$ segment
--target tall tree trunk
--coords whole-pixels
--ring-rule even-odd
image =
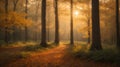
[[[41,22],[42,26],[41,31],[41,46],[46,47],[47,46],[46,39],[46,0],[42,0],[42,15]]]
[[[50,41],[50,15],[48,15],[48,23],[47,34],[47,39],[49,43]]]
[[[58,13],[58,0],[55,0],[55,44],[59,44],[59,26]]]
[[[71,12],[70,10],[71,14],[71,18],[70,29],[70,44],[73,45],[74,45],[74,40],[73,27],[73,0],[71,0],[70,5],[71,3]]]
[[[88,5],[89,13],[87,19],[88,19],[87,24],[88,22],[88,44],[91,44],[91,10],[90,6],[91,0]]]
[[[90,18],[88,16],[88,44],[90,44]]]
[[[35,22],[38,23],[38,13],[39,9],[38,9],[40,6],[40,1],[36,0],[36,7],[35,16],[36,14],[35,18]],[[38,37],[38,32],[36,30],[34,33],[34,41],[36,41],[37,43]]]
[[[47,18],[48,16],[47,22],[48,20],[48,24],[47,27],[48,25],[47,32],[47,41],[50,42],[50,25],[51,19],[50,21],[51,18],[49,13],[52,13],[50,12],[51,6],[49,6],[48,9],[48,14]],[[55,1],[54,0],[54,2],[55,2]]]
[[[14,0],[13,3],[14,7],[13,10],[15,13],[17,9],[17,5],[19,0]]]
[[[13,6],[14,4],[13,9],[13,10],[15,13],[17,9],[17,5],[19,0],[13,0]],[[13,31],[14,31],[12,35],[13,41],[16,41],[16,29],[14,25],[13,27]]]
[[[99,0],[92,0],[92,44],[90,49],[93,50],[102,50],[101,41],[100,28],[100,24],[99,11]]]
[[[5,31],[5,42],[8,43],[9,42],[8,31],[7,30],[8,28],[6,26]],[[8,0],[5,0],[5,8],[6,18],[9,16],[7,16],[8,14]],[[8,22],[8,19],[6,19],[6,23]]]
[[[120,26],[119,21],[119,0],[116,0],[116,25],[117,37],[117,48],[120,49],[120,29],[119,24]]]
[[[48,42],[50,42],[50,26],[48,26]]]
[[[25,11],[26,15],[25,19],[28,19],[28,0],[26,0],[26,4]],[[25,28],[25,41],[28,41],[28,29],[26,25]]]

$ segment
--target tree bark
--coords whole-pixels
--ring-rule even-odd
[[[6,24],[8,21],[7,16],[8,18],[7,14],[8,16],[8,0],[5,0],[5,7],[6,19]],[[8,43],[9,42],[8,31],[7,30],[8,28],[6,26],[5,31],[5,42]]]
[[[70,44],[73,45],[74,45],[74,38],[73,34],[74,36],[73,31],[73,0],[71,0],[70,5],[71,3],[71,12],[70,10],[71,14],[71,18],[70,29]]]
[[[42,0],[42,15],[41,22],[42,26],[41,31],[41,46],[46,47],[47,46],[46,39],[46,0]]]
[[[17,5],[19,0],[14,0],[13,3],[14,6],[13,11],[16,11],[17,9]]]
[[[101,41],[100,28],[100,24],[99,11],[99,0],[92,0],[92,44],[90,50],[102,50]]]
[[[88,21],[87,20],[88,26],[88,43],[90,46],[91,42],[91,11],[89,10],[91,10],[90,6],[91,0],[88,4],[89,13],[87,17]]]
[[[90,44],[90,18],[88,16],[88,44]]]
[[[55,44],[59,44],[59,25],[58,12],[58,0],[55,0]]]
[[[28,19],[28,15],[27,17],[28,13],[28,0],[26,0],[26,4],[25,11],[26,15],[25,19]],[[28,41],[28,28],[29,27],[25,26],[25,41]]]
[[[117,37],[117,47],[120,51],[120,29],[119,24],[120,26],[119,21],[119,0],[116,0],[116,25]]]
[[[38,23],[38,13],[39,9],[38,9],[40,6],[40,1],[36,0],[36,7],[35,16],[36,14],[35,18],[35,22]],[[38,32],[36,30],[34,33],[34,41],[36,41],[37,43],[38,37]]]
[[[13,10],[15,13],[17,9],[17,5],[19,0],[13,0],[13,6],[14,4],[13,9]],[[16,41],[16,28],[17,27],[13,26],[13,31],[14,31],[12,35],[13,42],[14,41]]]

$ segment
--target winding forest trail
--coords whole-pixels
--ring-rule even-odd
[[[69,48],[65,45],[61,45],[58,47],[56,47],[52,49],[42,52],[37,52],[33,53],[30,57],[22,59],[17,60],[13,62],[11,62],[5,66],[8,67],[115,67],[114,65],[103,63],[99,63],[85,60],[81,60],[73,57],[69,52]]]

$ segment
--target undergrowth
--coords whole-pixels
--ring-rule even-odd
[[[72,52],[75,57],[82,59],[87,59],[88,61],[91,60],[99,62],[103,62],[116,63],[120,63],[120,52],[114,47],[116,46],[110,45],[105,45],[103,46],[103,50],[97,51],[91,51],[89,50],[90,46],[91,45],[87,45],[83,44],[85,45],[77,45],[74,47]]]

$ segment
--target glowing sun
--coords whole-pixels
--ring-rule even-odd
[[[79,11],[75,10],[73,14],[76,16],[80,15],[79,14]]]

